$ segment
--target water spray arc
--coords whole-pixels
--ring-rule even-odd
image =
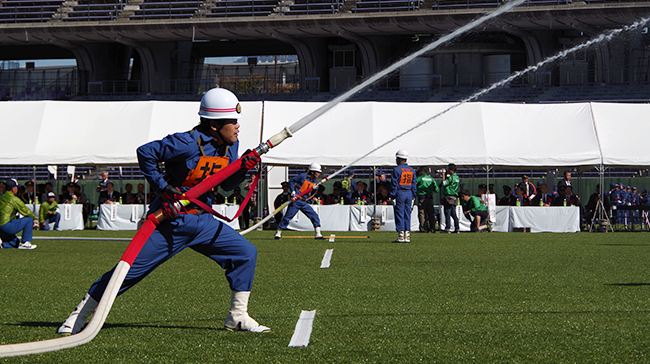
[[[435,119],[468,102],[473,101],[486,94],[508,83],[529,72],[537,70],[547,64],[563,58],[572,53],[587,48],[592,45],[604,41],[608,41],[620,33],[634,30],[639,28],[649,22],[650,18],[642,18],[634,23],[615,30],[611,30],[602,34],[595,38],[560,52],[536,64],[514,73],[508,77],[491,85],[452,105],[429,118],[417,124],[380,145],[330,175],[313,186],[315,190],[319,185],[336,176],[362,160],[378,150]],[[290,200],[279,207],[262,220],[241,233],[243,235],[258,228],[290,203]]]

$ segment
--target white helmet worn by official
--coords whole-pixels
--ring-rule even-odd
[[[404,159],[404,160],[408,159],[408,154],[407,150],[403,149],[399,149],[396,154],[396,158]]]
[[[199,114],[202,118],[211,119],[239,119],[241,116],[241,106],[237,97],[229,90],[221,88],[212,88],[203,95],[201,102]]]
[[[320,172],[318,173],[322,172],[321,167],[321,165],[317,163],[312,163],[309,167],[309,171]]]

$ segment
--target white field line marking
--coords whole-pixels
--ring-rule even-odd
[[[330,262],[333,251],[333,249],[327,249],[322,260],[320,268],[329,268],[330,266]]]
[[[308,346],[315,316],[316,310],[310,311],[305,311],[303,310],[300,315],[299,319],[296,325],[294,333],[288,346],[291,347],[304,347]]]

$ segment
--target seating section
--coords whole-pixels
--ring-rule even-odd
[[[289,6],[289,10],[285,10],[285,15],[296,15],[319,14],[333,14],[338,13],[340,9],[343,4],[343,0],[295,0],[295,2]]]
[[[245,17],[249,16],[253,17],[266,16],[274,12],[278,4],[277,0],[221,0],[219,1],[215,1],[206,15],[208,17]]]
[[[419,10],[422,2],[421,0],[356,0],[351,12],[358,13],[377,12],[410,11]]]
[[[67,17],[61,19],[65,21],[108,21],[115,20],[124,7],[125,3],[121,1],[109,0],[82,0],[73,6],[72,10],[67,11]]]
[[[500,0],[438,0],[433,3],[432,9],[436,10],[455,9],[470,8],[498,7],[500,4]]]
[[[190,18],[193,17],[198,11],[203,1],[197,0],[192,1],[180,0],[175,1],[173,0],[145,0],[142,2],[138,3],[139,9],[135,9],[135,14],[128,16],[132,20],[163,19]]]
[[[58,10],[63,1],[64,0],[2,0],[0,8],[0,23],[11,23],[34,22],[48,22]]]

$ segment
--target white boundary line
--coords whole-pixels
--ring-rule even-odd
[[[295,328],[294,333],[288,346],[289,347],[305,347],[309,345],[310,336],[312,331],[313,323],[315,316],[316,310],[310,311],[304,311],[304,309],[301,313]]]
[[[322,260],[320,268],[329,268],[330,266],[330,261],[332,256],[333,250],[334,249],[327,249]]]

